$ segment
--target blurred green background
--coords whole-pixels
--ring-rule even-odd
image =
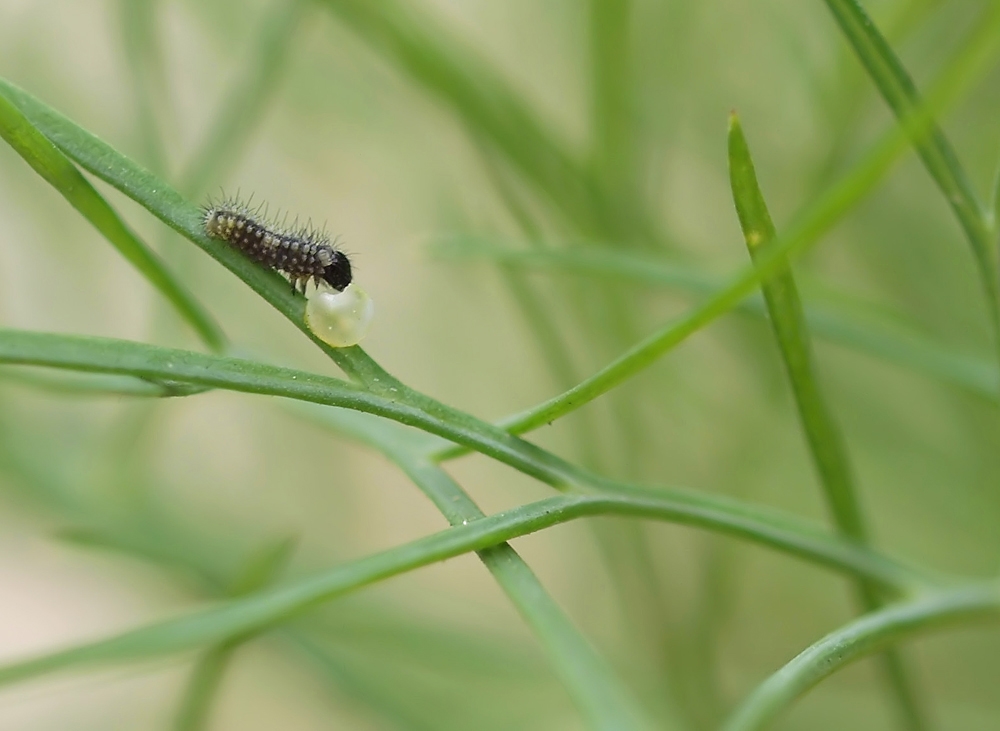
[[[894,120],[821,1],[427,0],[392,3],[196,0],[0,0],[0,73],[171,182],[193,200],[236,190],[327,225],[354,259],[357,280],[376,301],[377,317],[364,349],[405,383],[480,417],[495,419],[561,392],[697,301],[686,288],[628,281],[601,271],[570,271],[575,252],[603,252],[681,265],[710,280],[748,262],[727,179],[726,119],[738,109],[778,229],[845,171]],[[7,661],[102,635],[214,599],[254,557],[287,540],[295,548],[284,576],[302,575],[440,530],[446,522],[396,468],[278,401],[221,392],[163,401],[68,395],[25,382],[25,372],[6,369],[0,379],[0,653]],[[924,337],[986,377],[984,389],[964,388],[817,338],[816,361],[854,463],[866,515],[881,551],[929,569],[987,577],[1000,565],[1000,459],[990,325],[974,261],[950,210],[913,153],[796,268],[805,298],[860,323],[877,322]],[[577,729],[582,724],[536,642],[475,556],[466,556],[372,587],[236,652],[211,714],[212,729]],[[797,652],[855,615],[847,580],[785,556],[685,527],[592,518],[517,540],[514,544],[557,601],[667,728],[713,729],[740,698]],[[724,493],[826,522],[826,513],[772,334],[763,320],[733,314],[707,328],[615,392],[531,437],[561,455],[622,479]],[[0,323],[22,329],[99,335],[201,349],[148,284],[5,144],[0,152]],[[0,729],[170,729],[193,655],[17,687],[0,693]],[[281,364],[330,373],[328,361],[245,286],[128,200],[109,194],[111,201],[218,317],[239,351]],[[906,649],[940,729],[1000,729],[1000,631],[975,627],[919,641]],[[987,1],[875,0],[865,3],[920,86],[956,52]],[[869,659],[823,683],[774,726],[781,729],[890,729],[893,709]],[[985,198],[997,166],[1000,72],[994,68],[942,121],[975,187]],[[548,488],[474,455],[447,467],[488,514],[547,495]],[[542,270],[498,263],[496,253],[540,248],[568,254]],[[419,57],[385,27],[425,44]],[[461,69],[458,88],[435,63]]]

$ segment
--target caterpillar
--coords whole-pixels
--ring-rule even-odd
[[[235,197],[216,202],[210,201],[204,208],[203,222],[206,235],[226,242],[259,264],[287,275],[294,289],[305,294],[308,282],[312,280],[318,287],[306,305],[305,322],[309,330],[319,339],[331,346],[341,348],[355,345],[364,338],[374,314],[374,305],[366,293],[352,282],[352,269],[347,255],[330,242],[329,235],[309,225],[303,227],[279,225],[259,214],[263,205],[252,209],[249,202]]]
[[[304,294],[307,283],[311,280],[318,285],[323,281],[338,292],[342,292],[352,281],[352,269],[347,255],[335,247],[326,233],[315,228],[311,225],[287,227],[260,215],[261,206],[252,209],[249,201],[243,202],[237,196],[217,202],[211,201],[204,207],[204,227],[208,236],[224,241],[242,252],[252,260],[268,268],[284,273],[290,280],[294,289]]]

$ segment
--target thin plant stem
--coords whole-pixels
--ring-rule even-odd
[[[799,696],[836,671],[864,657],[924,634],[955,626],[966,626],[974,622],[995,622],[1000,619],[1000,592],[994,583],[957,588],[923,597],[913,601],[890,606],[859,618],[831,633],[802,652],[759,686],[736,710],[723,727],[723,731],[759,731],[769,727],[770,722]]]
[[[773,329],[798,410],[800,420],[828,506],[839,532],[863,545],[870,542],[845,442],[819,384],[810,337],[797,287],[789,267],[775,271],[761,286]],[[731,114],[728,141],[731,187],[736,208],[751,259],[755,261],[777,240],[777,232],[760,189],[750,152],[737,115]],[[896,701],[904,727],[916,731],[928,729],[930,725],[907,666],[897,652],[888,649],[880,658],[882,667]],[[863,611],[874,611],[883,604],[875,586],[860,580],[856,588]]]
[[[1000,283],[996,243],[990,233],[987,216],[952,146],[939,126],[933,122],[920,134],[914,136],[912,141],[925,167],[941,191],[945,200],[952,209],[973,251],[987,299],[987,307],[994,332],[995,346],[1000,354]],[[858,0],[824,0],[838,24],[885,100],[902,124],[920,111],[924,105],[916,86],[889,44]],[[1000,35],[1000,4],[988,3],[987,8],[977,24],[977,32]]]

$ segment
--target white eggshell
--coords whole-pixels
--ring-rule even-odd
[[[341,292],[324,287],[317,290],[307,302],[305,320],[308,327],[320,340],[334,347],[347,347],[355,345],[364,338],[374,314],[374,304],[366,292],[352,283]]]

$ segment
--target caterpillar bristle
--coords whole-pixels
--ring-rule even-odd
[[[286,223],[288,212],[280,224],[276,220],[281,211],[273,217],[269,216],[267,202],[262,202],[255,208],[251,207],[253,195],[244,201],[238,194],[234,197],[224,197],[217,201],[209,200],[204,209],[203,223],[207,235],[226,242],[262,266],[285,274],[292,283],[293,290],[305,292],[306,284],[311,280],[318,284],[324,282],[337,291],[343,291],[352,281],[351,265],[347,255],[331,242],[326,230],[317,229],[308,218],[306,225],[300,225],[298,216],[289,227]]]

